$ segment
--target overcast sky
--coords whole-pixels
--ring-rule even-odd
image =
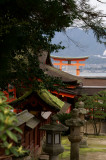
[[[90,4],[93,4],[91,5],[97,7],[97,9],[104,11],[102,12],[106,14],[106,4],[106,0],[100,0],[101,2],[105,2],[105,3],[101,3],[96,0],[90,0]]]

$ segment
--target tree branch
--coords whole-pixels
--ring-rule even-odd
[[[101,0],[96,0],[101,3],[106,4],[106,2],[102,2]]]

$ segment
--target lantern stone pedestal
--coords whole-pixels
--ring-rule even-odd
[[[58,160],[58,155],[64,151],[64,149],[61,145],[61,132],[64,131],[68,130],[68,127],[65,126],[61,124],[57,124],[56,122],[58,119],[56,115],[55,115],[51,117],[51,124],[47,124],[41,127],[40,126],[40,130],[45,130],[46,132],[46,143],[44,143],[43,148],[42,148],[44,152],[46,152],[49,156],[49,160]]]
[[[87,114],[88,113],[86,109],[84,107],[84,102],[80,101],[78,107],[79,112],[79,116],[82,121],[86,122],[85,119],[85,114]],[[80,129],[80,133],[82,138],[79,145],[81,149],[82,148],[87,148],[88,147],[87,142],[87,136],[85,139],[84,134],[84,126],[81,126]],[[85,124],[85,123],[84,122],[84,124]]]
[[[49,160],[58,160],[58,156],[50,156]]]
[[[66,125],[69,126],[70,126],[70,133],[69,138],[68,136],[70,143],[71,141],[71,149],[70,160],[79,160],[79,142],[80,142],[82,137],[80,135],[80,127],[84,125],[84,121],[82,121],[79,117],[79,113],[78,109],[73,109],[72,114],[72,118],[68,120],[66,120]]]

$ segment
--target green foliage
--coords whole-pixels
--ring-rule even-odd
[[[106,149],[100,148],[81,148],[80,150],[80,154],[83,154],[89,152],[106,152]]]
[[[71,113],[61,113],[57,114],[57,116],[60,122],[64,125],[66,125],[65,122],[66,120],[71,118]]]
[[[14,73],[13,73],[15,77],[14,76],[14,81],[12,81],[12,85],[13,83],[17,89],[17,92],[24,92],[21,90],[25,89],[23,90],[27,89],[26,90],[30,88],[31,89],[37,90],[45,88],[52,90],[54,90],[58,87],[57,86],[53,84],[58,84],[63,87],[64,85],[61,80],[60,78],[52,77],[51,77],[44,73],[42,69],[41,70],[39,66],[38,57],[34,54],[30,54],[29,52],[29,54],[25,56],[17,55],[16,56],[14,59],[13,63],[11,63],[11,68],[16,72]],[[11,81],[10,82],[11,84]]]
[[[89,110],[89,112],[90,116],[94,118],[95,120],[95,118],[104,119],[106,118],[106,91],[100,91],[102,92],[97,92],[99,93],[92,96],[88,96],[84,95],[83,94],[81,98],[79,98],[79,101],[83,101],[84,103],[84,107]],[[76,107],[78,107],[78,103],[76,103]]]
[[[61,113],[57,114],[57,116],[61,124],[62,123],[64,125],[66,125],[65,121],[68,119],[70,119],[72,117],[71,113]],[[70,127],[68,130],[62,133],[63,136],[65,136],[70,134]]]
[[[99,128],[101,125],[101,120],[106,120],[106,92],[105,90],[103,91],[97,92],[99,93],[92,96],[82,95],[83,96],[79,98],[77,104],[76,102],[76,106],[77,108],[79,104],[79,100],[80,101],[84,102],[84,108],[85,108],[89,111],[88,114],[90,119],[93,123],[94,129],[95,134],[99,134],[100,130],[100,127],[98,131],[97,132],[97,128],[96,124],[99,120],[100,123]]]
[[[88,4],[88,0],[81,0],[78,2],[74,0],[61,0],[63,1],[57,0],[17,0],[0,0],[0,25],[1,23],[0,32],[0,87],[3,89],[9,83],[14,79],[17,80],[18,89],[23,81],[24,86],[29,88],[30,83],[34,82],[31,86],[35,88],[39,86],[39,82],[36,79],[32,81],[29,78],[33,79],[33,77],[40,79],[44,82],[44,86],[47,88],[51,87],[53,90],[52,85],[54,88],[54,83],[61,83],[59,79],[51,78],[44,74],[44,73],[39,67],[38,57],[38,53],[42,53],[42,51],[46,51],[50,53],[55,50],[56,51],[61,48],[65,48],[60,43],[57,45],[51,43],[52,39],[55,35],[55,31],[59,31],[63,30],[67,27],[75,25],[78,27],[78,24],[82,24],[80,27],[87,29],[91,28],[96,36],[98,41],[100,42],[105,39],[105,29],[102,24],[101,13],[96,11]],[[24,60],[27,59],[27,63],[20,58],[16,60],[15,58],[18,54],[21,58],[23,55]],[[75,22],[80,22],[76,24]]]
[[[10,110],[14,109],[9,105],[8,105],[6,101],[6,97],[4,96],[2,92],[0,92],[0,147],[1,147],[5,149],[5,154],[7,155],[12,154],[16,156],[21,156],[28,152],[25,150],[23,150],[22,146],[17,146],[19,145],[14,146],[13,144],[15,141],[17,145],[18,141],[18,139],[16,134],[13,133],[13,129],[15,131],[17,131],[17,133],[21,133],[22,135],[22,131],[17,127],[16,128],[17,119],[15,113],[14,113]],[[9,138],[14,141],[10,143],[8,141],[8,137]]]
[[[71,118],[71,114],[69,113],[70,114],[64,113],[60,113],[62,114],[57,114],[58,117],[60,122],[65,125],[65,120],[70,119]]]

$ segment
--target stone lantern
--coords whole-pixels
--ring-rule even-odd
[[[68,136],[70,143],[71,141],[71,150],[70,159],[73,160],[79,160],[79,142],[80,142],[82,137],[80,135],[80,127],[84,125],[84,121],[82,121],[79,117],[79,113],[78,109],[73,109],[72,114],[72,118],[68,120],[66,120],[66,125],[69,126],[70,126],[70,133],[69,138]]]
[[[84,107],[84,102],[80,101],[78,105],[79,115],[80,119],[84,121],[85,121],[86,124],[85,116],[88,112]],[[87,142],[87,138],[82,137],[84,136],[84,127],[83,125],[80,129],[80,133],[82,138],[80,142],[80,147],[83,148],[88,147]]]
[[[68,127],[65,126],[61,124],[57,124],[57,122],[56,122],[58,119],[56,115],[54,116],[52,116],[51,119],[51,124],[47,124],[41,127],[40,126],[40,130],[45,130],[46,132],[46,143],[44,143],[43,147],[43,151],[49,154],[49,160],[58,160],[58,155],[64,151],[64,149],[61,145],[61,132],[64,131],[68,130]]]

